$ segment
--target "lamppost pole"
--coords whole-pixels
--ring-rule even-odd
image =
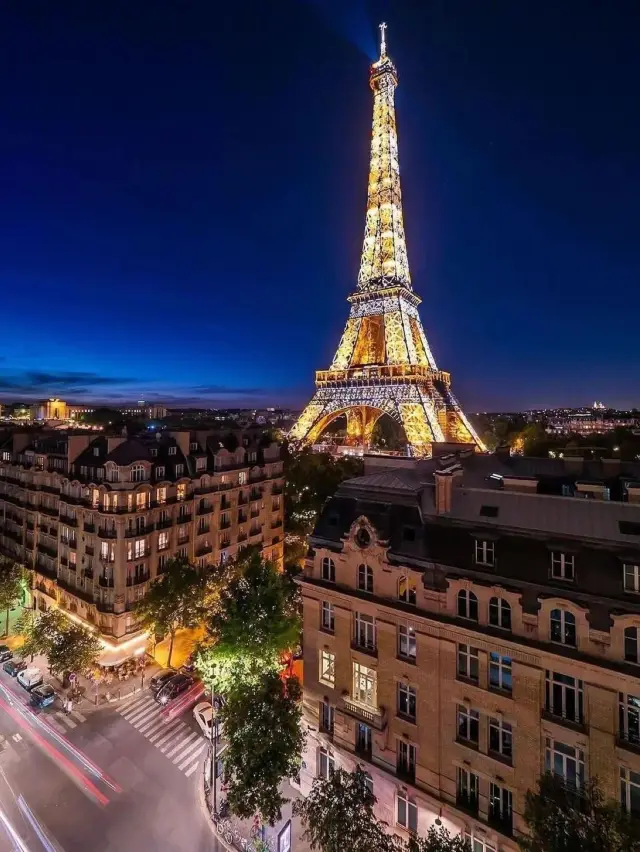
[[[211,705],[212,713],[211,736],[211,756],[212,754],[210,775],[211,787],[213,794],[213,817],[216,818],[218,812],[217,793],[217,749],[219,734],[219,713],[224,703],[222,696],[214,694],[213,683],[211,689]]]

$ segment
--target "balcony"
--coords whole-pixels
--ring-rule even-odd
[[[192,522],[193,515],[189,513],[179,513],[177,517],[177,524],[184,524]]]
[[[182,545],[188,543],[190,539],[189,533],[184,534],[186,535],[178,536],[177,541],[178,545]]]
[[[396,768],[396,775],[399,779],[411,784],[415,784],[415,765],[407,763],[403,761],[398,761]]]
[[[238,512],[238,518],[237,520],[238,524],[243,524],[247,522],[248,518],[247,514],[244,512]]]
[[[86,546],[85,548],[85,552],[87,556],[93,556],[94,554],[94,548],[91,546]]]
[[[377,730],[384,730],[387,724],[387,718],[386,709],[382,707],[374,708],[363,705],[348,698],[342,698],[342,704],[343,712],[360,721],[364,722]]]
[[[249,531],[249,536],[252,537],[258,536],[262,534],[262,527],[260,526],[253,526]]]
[[[248,502],[248,497],[241,492],[238,497],[238,506],[246,505]]]
[[[252,508],[251,513],[250,511],[250,516],[253,520],[259,516],[260,512],[259,508]]]
[[[107,588],[113,588],[114,584],[114,577],[107,577],[101,574],[98,578],[98,582],[99,586]]]
[[[237,541],[238,543],[242,543],[246,541],[248,537],[246,533],[239,533],[237,537]]]
[[[230,528],[232,523],[228,520],[224,520],[220,522],[219,527],[221,530],[225,530]]]
[[[114,611],[114,603],[112,599],[104,597],[98,597],[94,596],[94,600],[97,610],[101,612],[110,613]],[[108,632],[101,628],[102,632]]]
[[[57,598],[54,591],[47,587],[44,583],[40,582],[41,583],[36,583],[34,588],[46,596],[50,598],[56,602]]]
[[[151,533],[154,529],[155,524],[148,524],[132,527],[127,527],[125,530],[125,537],[129,538],[141,536]]]
[[[92,588],[87,589],[83,580],[80,579],[73,583],[58,577],[58,585],[68,593],[81,599],[89,603],[93,603],[94,597]]]
[[[163,520],[157,521],[155,526],[157,530],[161,530],[170,528],[174,524],[173,518],[168,518]]]
[[[283,493],[283,489],[282,485],[278,484],[274,484],[271,493],[274,495],[280,495]]]
[[[640,754],[640,737],[634,731],[629,730],[625,732],[620,731],[617,736],[616,741],[617,746],[633,753]]]
[[[252,501],[256,501],[261,500],[262,496],[262,493],[260,489],[252,489],[250,496],[250,500]]]
[[[197,515],[202,516],[211,513],[213,509],[212,505],[208,504],[200,505],[197,510]]]
[[[199,557],[206,555],[212,552],[213,548],[211,544],[203,544],[196,548],[195,553],[196,556]]]
[[[57,569],[55,565],[50,565],[43,561],[36,563],[34,567],[34,571],[52,579],[57,579]]]
[[[547,720],[563,726],[571,730],[583,733],[587,733],[587,728],[582,720],[569,718],[565,716],[555,714],[551,711],[545,708],[542,713],[542,717]]]
[[[78,526],[78,522],[76,517],[65,515],[60,515],[59,520],[66,525],[74,528]]]
[[[197,535],[199,536],[210,532],[210,528],[211,528],[209,523],[205,523],[207,524],[200,524],[197,529]]]
[[[271,529],[277,529],[281,527],[283,523],[282,519],[278,519],[276,520],[271,522]]]
[[[84,532],[89,533],[95,533],[96,528],[94,523],[84,523],[83,528]]]
[[[488,824],[503,834],[511,837],[513,833],[513,817],[511,812],[507,813],[501,813],[499,808],[493,807],[490,804],[488,816]]]
[[[46,545],[41,542],[38,542],[37,548],[40,552],[45,554],[49,556],[54,559],[57,557],[57,548]]]
[[[478,814],[478,799],[477,795],[471,794],[461,790],[458,790],[456,796],[456,806],[461,809],[475,816]]]
[[[126,587],[136,586],[148,582],[149,578],[148,571],[143,573],[134,575],[127,577],[126,582]]]
[[[223,498],[220,503],[220,509],[221,511],[230,510],[232,506],[232,504],[230,500]]]
[[[117,530],[114,528],[99,528],[98,532],[98,536],[101,538],[112,539],[117,538]]]

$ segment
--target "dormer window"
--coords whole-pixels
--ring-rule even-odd
[[[100,451],[99,447],[94,447],[93,450],[93,455],[97,457],[98,456],[100,455]]]
[[[130,476],[132,482],[139,482],[144,481],[145,477],[145,467],[141,464],[136,464],[131,467],[131,478]]]
[[[624,591],[637,594],[640,593],[640,565],[636,564],[630,564],[624,563]]]
[[[475,542],[475,564],[493,567],[495,563],[495,545],[494,541],[477,539]]]
[[[163,466],[157,466],[156,469],[156,478],[159,479],[163,478],[165,475],[165,467]]]
[[[197,458],[196,460],[196,464],[195,466],[197,471],[202,471],[206,469],[206,460],[203,456],[202,458]]]
[[[175,467],[175,475],[178,477],[182,476],[184,471],[184,465],[182,464],[176,464]]]
[[[551,578],[572,582],[575,578],[575,572],[574,555],[562,552],[554,551],[551,555]]]
[[[157,448],[153,447],[155,448],[151,448],[150,452],[152,457],[157,457],[158,452]]]
[[[174,446],[170,446],[168,449],[168,455],[176,455],[177,451],[177,448]]]

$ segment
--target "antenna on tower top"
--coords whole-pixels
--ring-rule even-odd
[[[383,59],[386,57],[386,34],[387,24],[383,21],[379,26],[381,36],[380,49],[380,58]]]

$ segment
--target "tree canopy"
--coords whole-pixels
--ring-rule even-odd
[[[59,610],[52,609],[39,614],[26,609],[18,622],[18,628],[24,639],[24,643],[19,649],[20,656],[24,658],[40,654],[47,656],[50,669],[61,678],[71,672],[84,673],[95,665],[102,650],[102,646],[98,637],[80,625],[72,622]]]
[[[622,810],[617,802],[606,800],[596,779],[589,780],[580,789],[568,786],[557,776],[548,773],[539,778],[537,792],[529,791],[526,796],[524,817],[529,830],[529,836],[520,838],[520,847],[527,852],[627,852],[640,852],[640,834],[637,827]]]
[[[276,671],[268,671],[257,680],[246,681],[238,680],[229,688],[221,714],[227,744],[223,758],[226,779],[228,784],[227,799],[232,812],[243,818],[249,818],[259,813],[263,821],[272,825],[281,817],[281,809],[287,800],[282,795],[280,787],[282,779],[298,778],[299,774],[304,737],[301,725],[301,686],[295,677],[283,679]]]
[[[8,635],[9,631],[9,613],[19,602],[22,598],[23,594],[22,582],[24,573],[21,565],[12,559],[5,557],[0,557],[0,611],[5,611],[5,634]]]
[[[171,664],[174,641],[177,630],[181,628],[193,628],[200,624],[205,614],[208,585],[208,576],[200,572],[185,559],[176,558],[169,560],[163,574],[151,584],[147,594],[134,606],[134,614],[142,626],[160,636],[169,635],[170,639],[167,665]]]

